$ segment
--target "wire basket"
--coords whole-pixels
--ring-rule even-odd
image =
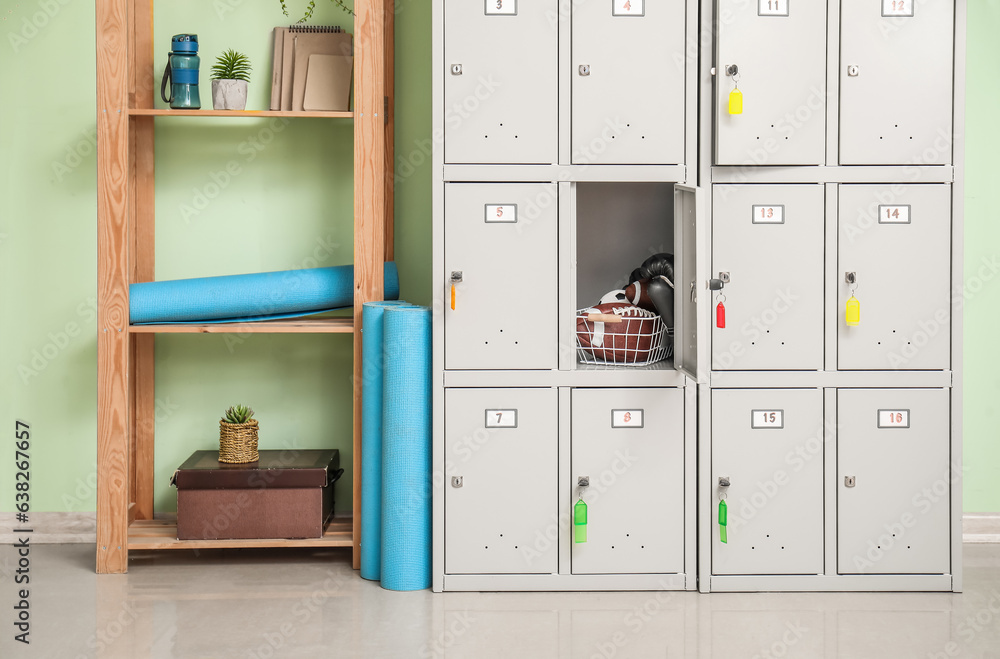
[[[579,363],[599,365],[632,366],[645,366],[670,358],[673,353],[673,328],[668,328],[659,315],[636,317],[623,316],[621,323],[615,323],[613,329],[609,329],[610,323],[589,320],[595,309],[577,310],[577,350]]]

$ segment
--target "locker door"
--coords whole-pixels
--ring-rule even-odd
[[[445,0],[444,102],[445,163],[548,163],[558,162],[558,0]]]
[[[948,164],[952,162],[953,63],[954,0],[842,0],[840,96],[840,164],[917,164],[921,165]]]
[[[573,574],[628,573],[681,573],[684,565],[684,393],[682,389],[574,389],[572,393],[572,500],[575,504],[580,493],[588,506],[587,542],[573,544],[572,569]],[[578,488],[579,477],[589,477],[590,487]]]
[[[720,527],[713,523],[712,544],[713,574],[818,574],[824,571],[824,519],[823,490],[824,432],[822,390],[796,390],[792,389],[752,390],[712,390],[712,452],[713,522],[717,514],[721,492],[725,489],[728,512],[728,544],[720,542]],[[718,480],[728,476],[731,486],[720,489]]]
[[[455,284],[455,304],[445,306],[445,359],[447,369],[553,369],[557,367],[557,290],[558,286],[557,241],[557,186],[550,184],[445,184],[445,276],[448,288],[444,297],[450,302],[452,273],[461,273],[461,281]]]
[[[948,369],[950,362],[950,283],[951,277],[950,244],[951,190],[949,185],[895,185],[841,185],[839,211],[839,297],[836,312],[838,320],[838,365],[841,370],[921,370]],[[852,295],[853,285],[847,282],[847,273],[854,273],[858,285],[854,296],[860,304],[860,323],[854,326],[846,325],[846,303]]]
[[[572,163],[577,164],[679,164],[684,162],[685,124],[685,3],[679,0],[574,0],[572,10]]]
[[[716,119],[716,163],[722,165],[820,165],[825,163],[827,85],[826,80],[826,46],[827,2],[820,0],[797,1],[789,0],[719,0]],[[729,114],[729,97],[736,85],[727,68],[733,65],[738,67],[739,87],[744,96],[743,113],[734,115]]]
[[[941,574],[950,572],[950,480],[949,471],[950,439],[950,408],[948,390],[841,389],[838,394],[838,571],[842,574]]]
[[[520,574],[557,572],[557,545],[550,538],[557,534],[558,516],[558,405],[556,389],[448,389],[445,394],[445,571],[450,574]]]
[[[708,382],[708,334],[700,329],[707,326],[707,314],[711,296],[706,289],[708,278],[708,260],[705,256],[709,250],[707,221],[704,216],[704,194],[702,188],[674,185],[674,248],[676,291],[674,298],[674,361],[676,368],[697,382]]]
[[[725,329],[713,322],[713,370],[816,370],[823,369],[824,191],[821,185],[718,185],[714,187],[713,224],[713,273],[727,272],[731,280],[724,287]],[[722,298],[716,293],[713,306]]]

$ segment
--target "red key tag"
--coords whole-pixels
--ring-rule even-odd
[[[726,329],[726,310],[723,301],[720,300],[717,305],[716,310],[716,318],[717,328],[722,329]]]

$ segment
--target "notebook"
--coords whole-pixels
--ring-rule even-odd
[[[304,90],[302,109],[308,111],[346,111],[350,109],[350,99],[353,63],[353,56],[313,54],[309,58]]]
[[[305,33],[295,33],[291,31],[286,35],[284,51],[286,58],[289,54],[289,37],[291,37],[293,58],[292,79],[283,79],[283,87],[287,88],[291,81],[290,110],[302,112],[311,55],[324,55],[350,58],[353,53],[352,36],[336,27],[336,31]],[[331,80],[334,85],[350,87],[350,74],[345,81],[342,77]],[[331,70],[329,62],[321,65]],[[283,69],[287,70],[287,62],[283,62]],[[332,67],[335,72],[338,67]]]

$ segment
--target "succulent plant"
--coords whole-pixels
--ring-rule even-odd
[[[226,412],[222,420],[228,423],[237,424],[242,424],[253,420],[254,411],[249,407],[245,405],[236,405],[230,407]]]
[[[252,68],[249,57],[230,48],[217,58],[215,65],[212,68],[211,76],[213,80],[240,80],[249,82]]]

